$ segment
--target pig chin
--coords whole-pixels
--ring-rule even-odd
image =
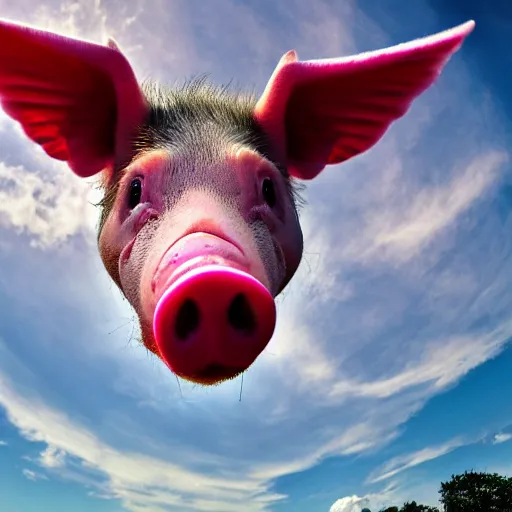
[[[139,306],[141,310],[141,324],[144,343],[156,353],[175,374],[187,380],[206,385],[215,384],[234,377],[246,370],[266,347],[274,331],[276,316],[275,305],[272,292],[279,284],[272,283],[257,251],[253,246],[239,243],[222,233],[199,231],[192,228],[163,252],[156,264],[147,264],[142,274]]]

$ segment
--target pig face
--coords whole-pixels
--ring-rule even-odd
[[[282,57],[259,99],[228,92],[198,79],[177,90],[152,84],[140,86],[130,65],[113,40],[103,46],[0,20],[0,101],[5,112],[20,123],[26,135],[52,157],[66,162],[75,174],[83,178],[99,175],[104,191],[98,237],[99,250],[106,269],[138,314],[144,344],[181,377],[202,384],[215,384],[244,372],[264,349],[273,335],[276,319],[274,299],[293,277],[302,257],[303,243],[297,212],[298,184],[315,177],[329,165],[340,163],[373,147],[393,121],[404,115],[414,99],[434,82],[445,64],[475,26],[472,21],[439,34],[386,49],[344,58],[301,62],[293,50]]]
[[[182,89],[163,93],[155,84],[144,88],[150,114],[134,138],[134,156],[128,165],[115,171],[115,178],[108,186],[104,197],[98,237],[100,253],[107,270],[137,312],[144,344],[155,353],[159,353],[154,334],[154,317],[158,302],[179,275],[194,268],[215,265],[237,269],[254,277],[274,297],[283,289],[296,271],[302,255],[302,236],[295,205],[297,193],[285,168],[270,158],[266,137],[253,118],[255,103],[251,98],[230,95],[201,81],[194,81]],[[267,296],[268,312],[260,308],[257,297],[249,290],[244,293],[234,284],[226,303],[218,311],[209,304],[214,300],[220,300],[219,291],[192,287],[183,301],[170,307],[175,311],[174,330],[184,329],[170,355],[180,375],[204,383],[232,377],[245,369],[260,351],[261,330],[273,327],[273,305]],[[229,333],[222,332],[223,339],[217,343],[205,344],[199,353],[193,343],[210,314],[216,323],[227,322]],[[211,329],[207,336],[212,339],[220,329]],[[189,307],[203,317],[195,321]],[[230,307],[234,310],[232,323],[226,313]],[[167,336],[167,346],[176,336],[176,332]]]

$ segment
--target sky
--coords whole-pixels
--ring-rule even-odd
[[[19,127],[2,113],[0,121],[0,504],[1,512],[71,511],[124,512],[234,512],[358,512],[412,500],[437,506],[440,482],[469,469],[512,475],[512,379],[512,229],[512,97],[509,90],[512,77],[512,5],[506,0],[483,3],[473,0],[359,0],[215,0],[91,0],[87,2],[0,0],[2,17],[102,43],[112,35],[128,57],[140,80],[150,77],[172,83],[207,72],[216,83],[233,83],[261,93],[280,56],[291,48],[303,59],[336,57],[390,46],[474,19],[477,27],[437,81],[371,150],[343,164],[329,167],[307,186],[301,220],[305,237],[305,257],[292,283],[278,299],[278,322],[273,340],[243,378],[208,389],[181,382],[138,343],[134,313],[107,276],[96,250],[97,193],[92,180],[80,180],[63,164],[52,160],[23,136]]]

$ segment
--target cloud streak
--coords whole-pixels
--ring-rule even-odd
[[[512,332],[512,324],[507,324],[493,332],[483,336],[456,336],[452,338],[436,340],[425,344],[426,348],[417,363],[390,378],[365,383],[352,381],[340,382],[334,385],[330,394],[334,397],[338,397],[348,394],[378,398],[385,398],[394,394],[398,394],[420,385],[430,385],[434,388],[441,389],[457,381],[471,370],[499,353],[508,342]]]
[[[493,445],[494,444],[499,444],[507,442],[511,440],[512,440],[512,434],[510,433],[498,433],[500,434],[495,434],[492,440]]]
[[[27,468],[22,469],[22,473],[27,479],[32,481],[35,482],[39,480],[48,480],[48,478],[44,475],[40,473],[34,471]]]
[[[180,510],[208,510],[223,509],[227,512],[239,510],[242,506],[247,510],[262,510],[257,496],[267,490],[261,481],[255,478],[232,475],[228,478],[210,477],[198,472],[194,472],[161,459],[137,453],[128,453],[114,449],[82,426],[72,421],[64,414],[48,407],[36,400],[30,400],[17,395],[3,378],[0,382],[0,400],[6,409],[9,419],[27,440],[47,443],[47,449],[42,453],[39,463],[49,469],[65,467],[64,457],[67,453],[78,459],[83,469],[92,470],[108,477],[106,484],[101,478],[94,482],[99,491],[121,500],[128,510],[168,510],[168,506]],[[42,478],[32,471],[27,469],[24,473],[31,480]],[[66,477],[66,471],[60,471],[60,476]],[[250,497],[255,503],[246,503]],[[280,496],[270,494],[274,499]]]
[[[427,187],[420,190],[407,207],[400,214],[393,218],[384,219],[380,216],[373,219],[370,230],[373,234],[373,243],[369,252],[370,256],[382,255],[400,260],[407,260],[413,257],[440,233],[454,223],[456,219],[479,199],[499,177],[498,173],[509,160],[508,154],[502,151],[490,151],[485,154],[476,156],[446,187],[431,188]]]
[[[342,256],[343,260],[366,264],[371,264],[378,260],[386,261],[396,264],[403,264],[418,256],[428,245],[447,229],[454,226],[456,220],[479,200],[498,180],[505,164],[509,162],[509,154],[503,151],[492,149],[476,156],[466,165],[459,164],[452,173],[453,177],[448,183],[437,186],[426,186],[413,191],[404,185],[401,190],[397,187],[392,188],[392,197],[387,198],[389,202],[376,212],[370,210],[365,216],[365,224],[362,232],[345,247]],[[399,170],[404,164],[398,160],[395,164]],[[390,170],[392,174],[400,171]]]
[[[369,483],[376,483],[390,478],[406,470],[445,455],[466,444],[463,440],[457,438],[449,441],[439,446],[429,447],[401,456],[395,458],[389,461],[369,475],[368,480]]]

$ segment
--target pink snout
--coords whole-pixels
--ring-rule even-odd
[[[273,297],[259,281],[246,272],[220,265],[207,265],[188,272],[179,278],[164,292],[155,309],[153,328],[156,341],[161,357],[173,372],[185,379],[202,384],[214,384],[233,377],[246,370],[264,349],[273,335],[276,319],[276,310]]]

